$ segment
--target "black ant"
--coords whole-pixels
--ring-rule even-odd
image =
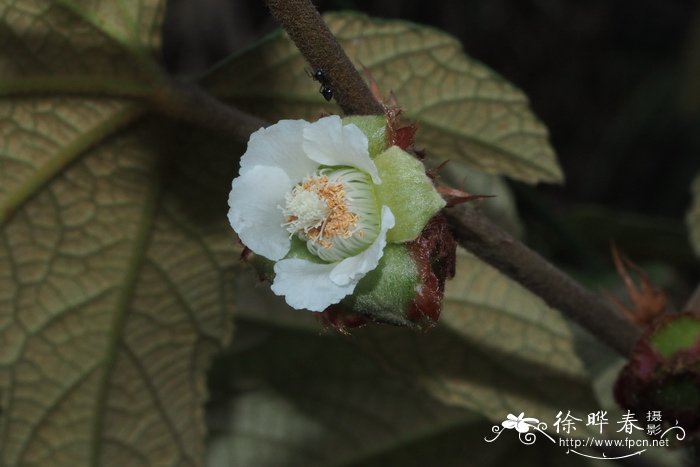
[[[312,73],[308,71],[310,70],[306,70],[307,74],[313,79],[317,81],[321,84],[319,91],[322,94],[326,101],[330,101],[333,97],[333,91],[329,84],[328,79],[323,69],[317,69]]]

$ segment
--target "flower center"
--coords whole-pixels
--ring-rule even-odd
[[[311,177],[295,187],[292,191],[285,196],[286,205],[283,211],[287,217],[287,221],[284,225],[291,234],[300,233],[307,238],[318,243],[325,248],[329,248],[333,245],[331,239],[336,236],[347,238],[353,234],[352,228],[357,224],[357,215],[348,211],[345,188],[342,183],[331,183],[326,175]]]
[[[359,253],[372,243],[378,234],[380,221],[371,181],[368,175],[355,169],[323,169],[295,186],[285,197],[285,207],[280,207],[286,219],[282,225],[293,235],[298,235],[301,239],[306,240],[309,251],[326,261],[334,262]]]

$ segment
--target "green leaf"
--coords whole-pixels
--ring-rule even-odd
[[[23,94],[35,95],[54,91],[69,94],[99,94],[133,96],[148,95],[158,82],[157,67],[152,58],[159,45],[161,24],[165,2],[161,0],[129,0],[117,2],[80,0],[16,0],[4,2],[0,7],[0,51],[0,97],[13,97]]]
[[[442,324],[423,334],[379,325],[353,330],[350,337],[322,329],[315,314],[290,310],[281,297],[274,296],[266,287],[256,287],[256,279],[248,273],[235,276],[238,337],[232,349],[215,363],[210,381],[214,396],[208,407],[211,431],[207,462],[208,467],[251,465],[278,466],[294,465],[317,466],[470,465],[488,466],[559,465],[588,465],[586,459],[568,454],[566,447],[554,446],[541,435],[533,446],[523,446],[514,432],[504,432],[493,444],[485,443],[484,437],[493,437],[492,426],[499,426],[508,413],[538,415],[551,426],[558,410],[570,410],[584,421],[592,401],[590,383],[574,348],[572,333],[561,317],[515,284],[466,254],[461,254],[457,282],[448,283],[448,300]],[[650,450],[644,457],[655,459],[659,465],[683,465],[666,450]],[[614,424],[620,415],[615,412],[604,432],[609,439],[618,437]],[[579,421],[576,436],[592,435]],[[476,267],[472,276],[466,272]]]
[[[444,403],[480,414],[495,423],[500,423],[508,413],[518,414],[522,412],[551,424],[559,410],[572,410],[584,415],[598,406],[587,372],[576,351],[573,333],[561,315],[548,307],[538,298],[472,255],[460,251],[455,279],[448,281],[442,317],[436,327],[424,333],[417,333],[389,326],[370,326],[352,331],[352,342],[359,346],[357,359],[365,363],[377,360],[390,378],[421,389]],[[304,330],[311,335],[318,335],[318,326],[308,314],[289,311],[279,298],[257,291],[256,298],[237,308],[237,316],[267,325]],[[236,280],[246,282],[237,289],[239,298],[252,288],[249,280],[239,276]],[[297,362],[289,362],[289,371],[293,371]]]
[[[241,340],[228,357],[219,362],[212,373],[223,379],[221,387],[227,388],[227,396],[212,402],[211,415],[218,418],[213,424],[208,463],[211,467],[250,465],[351,465],[391,448],[398,442],[408,445],[415,440],[437,434],[456,425],[468,425],[480,421],[478,417],[461,410],[451,410],[397,380],[389,379],[374,362],[365,358],[349,341],[330,334],[325,336],[268,325],[252,325],[243,320],[236,328],[251,340],[247,343]]]
[[[439,327],[423,335],[396,332],[387,328],[369,330],[369,340],[386,367],[415,382],[444,403],[470,409],[496,422],[508,413],[517,414],[524,411],[527,415],[551,422],[558,411],[564,408],[584,414],[597,406],[584,365],[576,353],[572,331],[562,316],[545,305],[543,301],[477,258],[460,250],[455,278],[447,283],[444,305]]]
[[[228,354],[217,362],[212,371],[213,384],[218,390],[209,407],[212,430],[207,462],[208,467],[251,465],[277,466],[294,465],[316,466],[457,465],[502,466],[541,465],[537,460],[543,458],[564,461],[565,450],[540,441],[537,446],[525,447],[510,433],[506,433],[494,444],[486,444],[484,437],[491,437],[493,423],[470,411],[446,406],[431,398],[408,380],[393,376],[368,352],[355,344],[360,334],[348,338],[334,333],[321,333],[311,314],[279,310],[276,317],[263,311],[274,305],[275,299],[263,302],[247,277],[239,274],[238,313],[237,329],[241,336]],[[275,319],[290,313],[297,317],[295,324]],[[267,319],[250,319],[256,314]]]
[[[326,22],[354,63],[367,68],[387,96],[393,90],[407,118],[419,123],[417,145],[427,149],[428,155],[437,161],[452,160],[467,162],[475,168],[489,173],[502,174],[530,183],[542,181],[561,182],[563,177],[548,139],[547,130],[532,113],[525,95],[484,65],[466,56],[457,40],[438,30],[405,22],[372,19],[362,15],[345,13],[326,15]],[[287,36],[277,33],[263,41],[257,46],[219,66],[204,82],[216,94],[266,118],[276,120],[282,117],[314,118],[324,111],[338,112],[338,108],[325,102],[318,92],[318,84],[306,75],[304,60]]]
[[[162,79],[154,59],[165,1],[158,0],[100,1],[6,1],[0,7],[0,346],[0,464],[8,466],[83,465],[119,466],[200,465],[204,454],[202,404],[206,398],[203,377],[211,356],[230,336],[230,294],[225,276],[238,255],[225,219],[226,193],[235,169],[231,149],[216,141],[205,154],[201,135],[193,134],[144,116],[147,97],[157,91]]]
[[[697,255],[700,256],[700,176],[697,176],[694,181],[691,188],[693,200],[692,206],[691,207],[687,214],[687,221],[690,239],[691,244]]]

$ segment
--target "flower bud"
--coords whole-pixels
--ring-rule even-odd
[[[690,312],[670,314],[651,327],[639,341],[633,350],[630,360],[620,373],[615,385],[615,397],[620,405],[640,414],[652,411],[662,411],[664,420],[672,423],[676,421],[688,432],[697,436],[700,429],[700,315]]]

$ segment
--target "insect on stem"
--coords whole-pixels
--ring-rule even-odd
[[[308,76],[317,81],[321,84],[318,92],[322,94],[326,101],[330,101],[333,97],[333,91],[330,85],[329,80],[324,70],[319,68],[314,70],[313,73],[306,69],[305,70]]]

